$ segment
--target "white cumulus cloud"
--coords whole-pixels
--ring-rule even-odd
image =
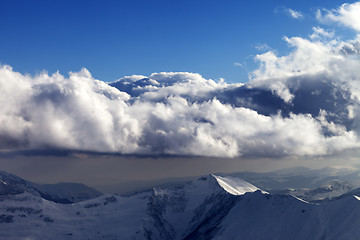
[[[233,85],[205,79],[198,74],[186,73],[156,73],[145,78],[137,76],[127,77],[114,83],[124,81],[158,87],[142,89],[141,94],[131,95],[94,78],[86,69],[72,74],[67,78],[58,73],[50,75],[43,73],[33,77],[15,72],[8,65],[0,68],[1,103],[0,116],[0,147],[4,150],[15,150],[53,148],[77,150],[139,154],[170,154],[233,157],[242,155],[281,156],[293,155],[300,156],[329,154],[360,146],[356,133],[337,124],[330,122],[322,115],[317,118],[307,114],[291,114],[286,117],[279,114],[264,115],[248,107],[237,107],[230,103],[225,103],[218,100],[215,93],[220,97],[222,92],[234,89],[246,89],[247,85]],[[324,134],[323,128],[329,128],[333,130],[331,135]],[[200,101],[190,99],[200,96],[205,98]],[[359,116],[352,111],[353,119]],[[268,82],[274,81],[271,77]]]
[[[318,10],[317,14],[317,18],[321,21],[326,22],[336,22],[345,26],[353,29],[359,32],[360,30],[360,2],[356,2],[352,3],[345,3],[338,8],[339,9],[325,10]]]

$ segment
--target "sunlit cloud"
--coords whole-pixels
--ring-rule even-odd
[[[304,14],[300,11],[299,11],[289,8],[282,6],[279,7],[275,8],[274,12],[277,13],[281,12],[279,13],[285,14],[292,18],[297,20],[301,20],[304,19]]]
[[[312,28],[313,32],[310,36],[311,39],[328,38],[334,38],[335,34],[333,31],[327,31],[324,29],[320,27],[314,27]]]
[[[316,15],[317,19],[323,22],[329,22],[327,23],[335,22],[343,25],[350,28],[354,29],[354,30],[359,32],[360,30],[360,2],[355,2],[353,3],[345,3],[342,5],[337,9],[328,10],[324,9],[325,10],[318,10]]]
[[[286,7],[285,12],[287,12],[292,18],[297,19],[299,20],[304,18],[303,14],[299,11],[294,10],[289,8],[287,8]]]

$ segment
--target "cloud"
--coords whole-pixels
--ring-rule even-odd
[[[270,46],[265,43],[261,44],[257,44],[256,43],[255,48],[260,51],[270,50],[272,48]]]
[[[237,67],[243,67],[243,64],[238,62],[234,62],[233,65]]]
[[[136,81],[128,81],[128,77],[119,79],[110,85],[113,86],[121,90],[126,92],[132,96],[141,96],[142,99],[157,101],[162,100],[170,96],[191,96],[204,97],[210,92],[219,89],[226,88],[228,85],[221,79],[217,82],[210,79],[208,80],[203,78],[200,74],[183,72],[163,72],[161,73],[154,73],[147,77],[140,78]]]
[[[360,2],[356,2],[349,4],[350,3],[345,3],[338,8],[339,9],[325,10],[327,9],[317,11],[317,19],[323,22],[330,22],[328,23],[335,22],[341,24],[345,26],[353,29],[358,32],[360,31]]]
[[[326,38],[333,38],[335,34],[333,31],[327,31],[320,27],[314,27],[312,28],[313,32],[310,36],[310,37],[313,41],[315,39]]]
[[[353,97],[358,96],[358,77],[355,71],[356,65],[358,68],[359,62],[360,38],[358,37],[349,41],[340,41],[336,39],[320,40],[316,38],[308,39],[297,37],[290,38],[286,37],[284,39],[294,50],[287,55],[283,56],[277,56],[276,52],[270,51],[256,56],[256,60],[260,62],[260,67],[252,73],[251,86],[265,86],[281,96],[284,101],[289,102],[295,97],[288,88],[289,81],[294,78],[309,75],[309,78],[315,78],[320,75],[323,79],[330,79],[337,84],[341,84],[345,88],[352,88]]]
[[[290,15],[288,16],[290,16],[295,19],[298,19],[299,20],[304,18],[303,14],[299,11],[298,11],[288,8],[283,9],[286,10],[284,11]]]
[[[158,154],[195,155],[225,157],[248,156],[301,156],[324,155],[359,147],[359,142],[356,132],[343,126],[343,122],[333,122],[328,116],[338,113],[330,107],[321,105],[330,112],[318,112],[318,108],[313,112],[307,110],[299,111],[294,108],[285,115],[275,111],[264,113],[258,106],[269,99],[276,98],[278,92],[269,94],[266,89],[269,86],[262,81],[258,87],[254,87],[255,80],[249,84],[228,84],[223,81],[216,81],[205,79],[199,74],[187,73],[154,73],[148,77],[140,76],[127,77],[110,84],[94,79],[86,69],[72,74],[67,78],[58,73],[50,75],[43,73],[33,77],[15,72],[8,66],[0,67],[1,103],[0,134],[1,138],[0,147],[4,150],[43,149],[51,148],[131,154]],[[357,104],[355,100],[349,113],[345,114],[347,119],[350,114],[352,119],[358,118]],[[281,105],[278,110],[282,111],[291,105],[279,98]],[[268,76],[267,82],[283,82]],[[254,94],[254,88],[258,93],[259,99]],[[317,92],[314,96],[325,97]],[[239,99],[243,100],[244,105],[240,104]],[[303,79],[298,79],[300,86]],[[283,80],[284,88],[288,86]],[[305,91],[305,87],[300,88]]]
[[[302,12],[301,11],[293,10],[293,9],[282,6],[278,6],[280,7],[275,8],[274,12],[277,13],[282,12],[280,13],[284,13],[290,17],[294,19],[300,20],[304,19],[304,16]]]

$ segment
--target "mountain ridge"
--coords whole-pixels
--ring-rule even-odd
[[[0,195],[0,239],[8,240],[21,239],[96,239],[144,239],[165,240],[220,239],[281,239],[320,239],[358,239],[360,235],[360,198],[355,195],[349,195],[319,204],[310,203],[292,195],[274,194],[268,193],[245,181],[231,176],[220,176],[211,174],[200,177],[196,180],[160,188],[156,188],[127,195],[107,194],[90,199],[71,204],[61,204],[46,200],[38,195],[27,192],[11,195]]]
[[[69,204],[71,203],[83,201],[89,199],[100,196],[101,194],[100,192],[83,184],[79,183],[62,183],[64,182],[53,184],[39,184],[28,181],[17,176],[4,171],[0,171],[0,195],[15,194],[19,194],[24,192],[28,192],[32,194],[57,203],[65,203]]]

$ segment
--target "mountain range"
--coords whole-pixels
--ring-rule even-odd
[[[62,203],[50,199],[46,199],[32,183],[5,172],[1,172],[0,219],[0,239],[128,239],[360,239],[360,189],[351,189],[344,194],[319,203],[312,203],[287,193],[273,193],[262,190],[252,184],[233,176],[206,175],[195,180],[164,187],[159,187],[126,195],[112,194],[106,194],[98,196],[87,196],[86,200],[69,203]],[[73,191],[72,186],[79,186],[71,184],[62,184],[57,188],[53,188],[52,195],[65,199],[61,194]],[[85,186],[81,189],[76,188],[80,193],[91,188]],[[343,186],[338,181],[336,186]],[[333,190],[343,189],[338,187]],[[308,196],[312,193],[309,189]]]

